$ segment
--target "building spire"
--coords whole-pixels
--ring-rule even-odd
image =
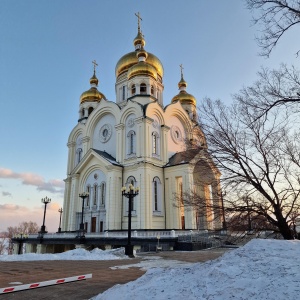
[[[181,74],[181,79],[178,84],[179,89],[181,92],[185,92],[187,85],[187,84],[184,79],[183,76],[183,69],[184,69],[182,64],[178,65],[180,66]]]
[[[142,19],[139,12],[137,13],[135,13],[135,15],[138,19],[138,32],[136,38],[134,39],[134,43],[135,49],[136,51],[140,50],[145,46],[145,42],[144,37],[141,30],[141,21]]]
[[[99,82],[97,77],[96,76],[96,66],[98,66],[98,63],[97,65],[96,60],[93,60],[92,63],[94,66],[94,71],[93,75],[90,80],[90,83],[92,87],[97,87]]]
[[[138,19],[138,33],[141,33],[140,26],[140,21],[143,19],[140,17],[140,13],[138,12],[139,13],[135,13],[135,15]]]
[[[183,81],[183,69],[184,69],[182,64],[178,65],[180,66],[181,72],[181,78]]]
[[[97,65],[96,60],[93,60],[92,62],[94,65],[94,76],[95,74],[96,66],[98,66],[98,63]]]

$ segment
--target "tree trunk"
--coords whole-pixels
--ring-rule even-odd
[[[278,228],[280,232],[285,240],[290,240],[294,239],[294,237],[292,231],[289,226],[284,217],[282,216],[281,211],[277,211],[276,216],[276,217],[278,221]]]

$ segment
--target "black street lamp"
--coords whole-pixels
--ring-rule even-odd
[[[227,232],[227,227],[226,223],[225,214],[224,202],[222,190],[220,194],[221,198],[222,212],[222,231],[225,235]]]
[[[131,224],[132,206],[132,202],[135,196],[136,197],[139,193],[139,188],[133,188],[135,187],[131,184],[130,184],[128,189],[126,192],[126,186],[122,187],[121,192],[122,190],[122,196],[124,196],[129,199],[128,200],[128,237],[127,244],[125,247],[125,255],[128,255],[129,257],[133,257],[133,245],[131,245]]]
[[[28,239],[28,235],[21,233],[19,234],[17,234],[14,238],[18,243],[18,255],[22,254],[22,250],[24,242]]]
[[[84,231],[85,233],[83,219],[84,208],[84,204],[85,198],[89,197],[89,193],[85,192],[79,194],[79,197],[82,198],[82,206],[81,221],[79,231],[79,237],[84,237]]]
[[[58,233],[61,233],[61,220],[63,209],[61,208],[57,211],[60,213],[60,217],[59,224]]]
[[[47,197],[43,198],[42,197],[41,202],[45,205],[44,208],[43,224],[41,227],[40,233],[47,233],[47,231],[45,229],[45,222],[46,210],[47,204],[51,202],[51,199]]]
[[[245,201],[246,201],[247,208],[247,212],[248,226],[248,233],[252,233],[251,215],[251,213],[249,203],[249,199],[250,201],[253,200],[249,197],[246,197]]]

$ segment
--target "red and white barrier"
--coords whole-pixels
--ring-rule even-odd
[[[14,292],[24,290],[32,289],[42,287],[70,282],[77,281],[86,280],[84,279],[92,278],[92,274],[85,274],[87,275],[82,275],[64,278],[53,280],[46,281],[28,284],[21,285],[12,287],[0,288],[0,295],[2,294]]]

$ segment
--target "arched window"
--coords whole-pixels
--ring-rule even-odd
[[[122,86],[122,99],[124,102],[125,98],[125,93],[126,89],[125,91],[125,86],[126,85]]]
[[[85,110],[86,109],[82,108],[81,115],[81,117],[84,117],[85,115]]]
[[[89,184],[86,188],[86,191],[89,195],[86,199],[87,199],[86,202],[86,206],[89,207],[90,206],[90,194],[91,190],[90,186]]]
[[[88,110],[88,115],[90,115],[94,109],[93,107],[89,107]]]
[[[77,164],[81,161],[82,157],[82,148],[78,148],[76,151],[77,160]]]
[[[128,176],[126,183],[126,187],[128,188],[131,183],[134,187],[137,187],[137,183],[135,177],[131,176],[129,178]],[[136,198],[132,198],[131,206],[131,210],[133,211],[137,210],[135,209],[134,200]],[[128,212],[128,207],[127,210]]]
[[[101,199],[100,203],[103,207],[105,204],[105,200],[106,186],[105,182],[102,182],[101,185]]]
[[[127,134],[128,148],[128,154],[135,154],[136,150],[135,152],[136,144],[136,135],[135,131],[131,131]]]
[[[152,154],[157,155],[159,155],[159,136],[157,132],[153,132],[152,135]]]
[[[94,184],[93,189],[93,204],[94,206],[97,205],[98,191],[98,185],[96,184]]]
[[[141,83],[140,86],[140,94],[146,94],[147,90],[147,87],[145,83]]]
[[[179,197],[181,206],[183,206],[184,205],[183,200],[183,191],[182,182],[180,182],[178,187],[179,189]]]
[[[131,87],[131,94],[134,95],[135,95],[136,91],[136,87],[134,83]]]
[[[152,84],[151,87],[151,95],[154,95],[154,88]]]
[[[153,194],[153,212],[160,213],[161,213],[162,209],[162,199],[161,186],[161,182],[159,178],[154,176],[152,184]]]

